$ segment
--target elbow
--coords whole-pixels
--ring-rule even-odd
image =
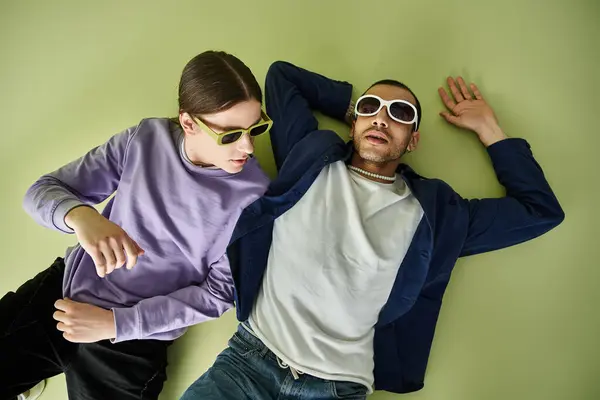
[[[33,205],[35,200],[36,194],[36,189],[37,181],[35,184],[28,188],[22,200],[22,207],[25,211],[25,212],[31,216],[33,213],[34,209]]]
[[[560,225],[564,221],[565,217],[565,213],[557,200],[555,200],[551,207],[547,208],[544,214],[544,218],[546,223],[549,227],[550,230]]]
[[[285,76],[285,70],[293,66],[289,63],[284,61],[274,61],[270,66],[267,73],[266,78],[267,82],[271,81],[275,81],[275,82],[283,76]]]
[[[563,209],[559,206],[558,205],[558,209],[555,212],[552,218],[553,227],[557,227],[559,225],[563,222],[565,218],[565,214]]]

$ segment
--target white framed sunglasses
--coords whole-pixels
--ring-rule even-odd
[[[374,116],[380,112],[381,108],[385,106],[388,114],[392,120],[405,124],[415,124],[415,131],[418,125],[418,115],[416,107],[408,101],[402,100],[385,100],[375,95],[364,95],[358,99],[355,105],[355,114],[358,116]]]

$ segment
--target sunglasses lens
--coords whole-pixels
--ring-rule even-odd
[[[222,143],[223,145],[230,144],[236,141],[240,138],[243,133],[242,131],[240,131],[236,132],[230,133],[222,137]]]
[[[268,128],[268,124],[264,123],[266,124],[256,126],[251,129],[250,131],[250,135],[254,137],[262,134],[266,132]]]
[[[408,122],[412,122],[415,116],[415,112],[413,108],[406,103],[398,102],[393,102],[390,107],[390,112],[393,117],[401,121]]]
[[[371,97],[365,97],[360,100],[357,105],[357,110],[359,114],[363,114],[370,115],[375,114],[378,110],[380,106],[380,102],[377,98]]]

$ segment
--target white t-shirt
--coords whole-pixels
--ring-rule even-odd
[[[248,321],[256,335],[281,360],[297,370],[323,379],[356,382],[371,388],[374,380],[373,342],[375,325],[380,311],[387,301],[399,269],[423,215],[423,209],[399,175],[394,183],[376,183],[348,169],[344,162],[339,161],[324,168],[314,183],[296,205],[275,220],[272,243],[262,287]]]

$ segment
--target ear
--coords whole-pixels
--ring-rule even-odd
[[[184,112],[180,112],[179,116],[179,120],[182,127],[185,133],[191,135],[195,133],[196,124],[195,123],[193,119],[188,113]]]
[[[416,132],[413,132],[407,148],[408,151],[414,151],[417,149],[420,138],[420,132],[418,131],[414,131]]]

